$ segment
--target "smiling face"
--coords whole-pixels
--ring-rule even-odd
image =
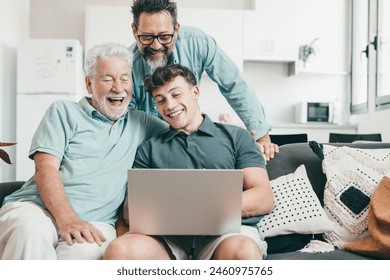
[[[139,19],[138,28],[133,25],[132,29],[134,38],[136,39],[138,47],[140,51],[153,71],[160,66],[165,66],[167,63],[169,55],[171,54],[179,31],[179,23],[174,26],[172,17],[168,11],[162,11],[154,14],[150,14],[145,12],[140,13]],[[171,43],[162,45],[156,37],[150,45],[145,45],[141,44],[138,38],[138,35],[151,35],[174,34],[173,39]]]
[[[130,68],[127,61],[116,56],[113,56],[105,59],[101,59],[97,62],[95,74],[93,77],[89,76],[86,77],[87,89],[92,98],[92,102],[91,105],[97,110],[109,119],[114,122],[125,113],[128,107],[131,97],[132,84],[131,79]]]
[[[168,123],[177,130],[179,130],[189,134],[197,130],[204,120],[199,109],[197,101],[200,95],[198,86],[189,84],[183,77],[177,76],[176,78],[162,86],[154,90],[152,94],[157,106],[159,112]]]

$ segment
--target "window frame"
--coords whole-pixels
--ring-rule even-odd
[[[383,51],[382,44],[383,32],[382,32],[384,24],[383,23],[383,18],[385,17],[384,12],[385,12],[384,7],[384,0],[377,0],[377,18],[376,22],[377,26],[376,25],[377,30],[376,45],[376,86],[375,103],[375,107],[376,111],[390,108],[390,88],[387,89],[388,94],[382,94],[381,89],[382,91],[382,81],[383,77],[382,72],[382,64],[384,60],[382,52]],[[390,33],[388,29],[389,37],[387,40],[390,40]],[[390,41],[386,43],[390,44]],[[390,71],[390,64],[389,66],[388,66]]]
[[[369,27],[370,17],[370,0],[360,0],[367,2],[367,14],[366,37],[366,49],[364,50],[358,49],[355,42],[356,38],[355,34],[360,32],[355,29],[360,27],[356,27],[356,23],[362,20],[355,20],[356,14],[356,6],[359,2],[356,0],[352,0],[352,18],[351,41],[351,79],[350,83],[351,87],[351,92],[350,109],[352,114],[360,114],[368,112],[369,86],[369,74],[370,58],[369,54],[371,50],[369,42],[369,35],[370,31]],[[361,63],[356,61],[356,52],[358,52],[358,56],[361,61],[362,54],[366,51],[367,60],[366,67],[365,96],[357,95],[362,92],[356,92],[355,87],[356,87],[355,80],[359,80],[360,78],[356,76],[356,72],[354,68],[355,63]],[[364,99],[364,101],[359,103],[354,103],[354,99]]]

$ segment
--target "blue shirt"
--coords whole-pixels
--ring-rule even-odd
[[[264,110],[257,98],[255,91],[247,82],[240,71],[235,64],[218,46],[213,38],[197,28],[182,26],[170,58],[168,64],[181,64],[187,67],[193,71],[199,84],[204,71],[218,86],[220,91],[234,110],[244,123],[248,130],[255,130],[257,139],[268,133],[271,127],[266,119]],[[133,95],[132,106],[139,109],[153,114],[158,116],[158,111],[155,103],[153,99],[145,90],[143,81],[146,74],[151,74],[151,70],[135,43],[130,47],[134,55],[132,75],[133,85]]]
[[[29,155],[31,159],[36,152],[43,152],[53,155],[61,160],[59,171],[68,200],[81,220],[88,221],[99,221],[114,224],[117,218],[117,211],[124,199],[127,189],[127,170],[132,167],[137,147],[141,142],[152,136],[168,130],[168,124],[149,114],[130,108],[123,116],[113,123],[90,105],[85,96],[79,103],[68,101],[56,101],[46,112],[33,138]],[[17,191],[5,198],[4,204],[15,201],[32,201],[47,209],[39,195],[35,181],[31,178]]]

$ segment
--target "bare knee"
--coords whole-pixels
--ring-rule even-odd
[[[248,237],[244,236],[233,236],[223,240],[217,247],[214,253],[213,258],[219,260],[262,260],[262,255],[260,249],[256,242]]]
[[[152,237],[144,235],[134,234],[124,234],[111,242],[108,247],[102,259],[109,260],[122,260],[126,259],[131,260],[142,260],[165,259],[169,259],[169,255],[164,246],[160,241]]]
[[[104,254],[103,259],[113,259],[111,260],[118,259],[126,259],[130,256],[128,256],[129,253],[128,248],[130,248],[130,244],[132,243],[132,237],[129,235],[125,234],[111,241],[106,250]]]

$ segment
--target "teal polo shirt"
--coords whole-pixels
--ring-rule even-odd
[[[124,199],[127,189],[127,170],[132,167],[136,151],[139,144],[150,137],[167,131],[168,127],[167,123],[144,112],[130,109],[114,123],[91,106],[85,96],[78,103],[69,101],[57,101],[51,105],[45,114],[33,138],[29,154],[30,159],[37,152],[44,152],[52,155],[61,160],[59,171],[67,198],[80,219],[90,222],[97,221],[114,224],[117,218],[117,211]],[[32,201],[46,209],[44,204],[39,195],[36,184],[32,177],[17,191],[5,198],[4,203],[19,201]]]
[[[176,130],[171,127],[169,131],[159,136],[151,138],[140,145],[137,152],[133,167],[138,168],[161,168],[184,169],[241,169],[249,167],[258,167],[265,168],[265,162],[261,152],[255,141],[248,131],[237,126],[212,122],[208,116],[204,114],[204,121],[198,130],[189,135]]]

